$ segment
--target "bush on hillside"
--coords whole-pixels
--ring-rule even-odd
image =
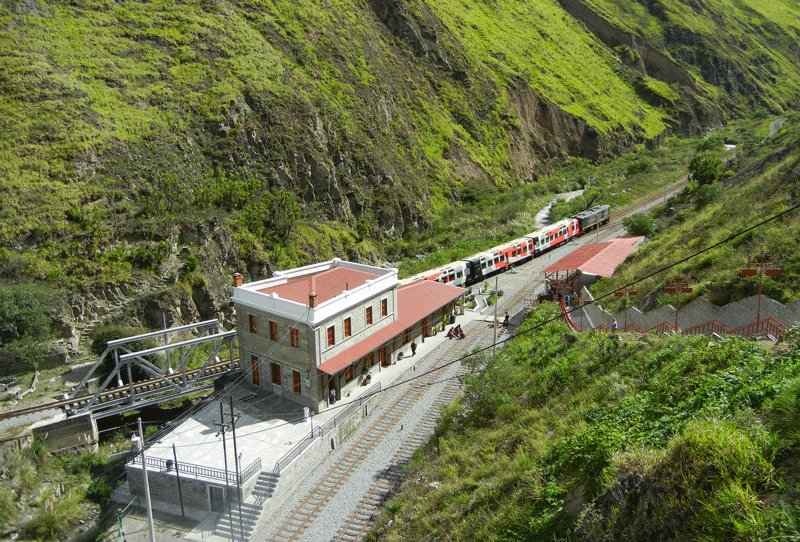
[[[696,150],[699,152],[703,152],[715,150],[720,150],[724,148],[725,140],[725,136],[720,133],[715,133],[706,137],[699,142],[696,146]]]
[[[655,223],[654,219],[651,215],[644,213],[638,213],[623,219],[623,223],[629,235],[652,237],[655,232]]]
[[[712,153],[706,152],[695,156],[690,162],[689,167],[690,178],[700,186],[712,183],[718,180],[722,175],[722,162],[717,156]]]
[[[723,192],[722,186],[718,183],[713,183],[700,186],[694,191],[695,203],[695,207],[698,209],[702,208],[713,202],[718,200],[721,196]]]
[[[626,167],[626,174],[630,176],[637,173],[644,173],[652,171],[654,166],[653,161],[646,157],[639,157],[629,163]]]
[[[5,343],[22,338],[45,339],[51,334],[51,319],[50,314],[53,306],[57,300],[57,294],[48,287],[29,283],[11,284],[0,286],[0,341]]]

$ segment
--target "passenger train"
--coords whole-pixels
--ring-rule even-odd
[[[468,286],[478,283],[490,276],[533,258],[574,238],[608,223],[610,215],[610,205],[599,205],[550,225],[487,251],[451,263],[437,270],[424,272],[401,281],[407,283],[422,279],[436,281],[457,286]]]

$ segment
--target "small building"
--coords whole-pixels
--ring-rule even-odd
[[[318,412],[328,406],[332,398],[339,398],[351,388],[370,378],[370,373],[396,361],[399,351],[413,340],[422,340],[455,309],[456,300],[464,295],[465,289],[429,281],[420,281],[400,286],[395,268],[383,268],[334,259],[326,262],[275,273],[272,278],[244,284],[240,274],[235,275],[233,301],[237,317],[237,331],[241,363],[252,385],[269,390]]]
[[[552,295],[573,293],[594,282],[600,277],[607,277],[612,276],[618,266],[622,264],[629,255],[636,251],[638,247],[644,239],[643,237],[628,237],[626,238],[614,238],[608,241],[583,245],[546,268],[543,272],[546,284],[546,293]]]

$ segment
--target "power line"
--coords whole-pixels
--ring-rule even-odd
[[[614,295],[615,292],[622,291],[664,272],[729,242],[788,214],[800,208],[799,203],[754,225],[734,233],[722,240],[695,252],[681,259],[666,265],[600,296],[585,305],[596,303],[600,300]],[[482,353],[492,348],[496,345],[501,345],[520,336],[533,332],[548,324],[562,319],[562,315],[559,314],[511,336],[490,345],[476,349],[471,352],[444,364],[406,379],[376,391],[373,395],[387,392],[395,388],[406,385],[423,377],[451,366],[464,360]],[[302,421],[305,417],[300,417],[277,425],[240,435],[241,437],[273,430]],[[248,375],[243,371],[242,375],[238,378],[234,387],[238,386]],[[350,403],[328,408],[328,412],[335,409],[348,407]],[[190,447],[202,445],[205,443],[195,443],[197,444],[177,445],[179,447]],[[579,309],[573,308],[566,312],[571,313]],[[260,356],[259,361],[266,358],[266,356]],[[425,385],[433,385],[433,382]],[[228,390],[227,386],[224,390]]]

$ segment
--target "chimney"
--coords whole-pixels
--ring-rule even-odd
[[[313,308],[312,309],[316,307],[316,301],[317,295],[315,292],[311,292],[310,294],[309,292],[309,302],[308,304],[309,308]]]
[[[233,274],[233,286],[236,287],[241,287],[243,284],[243,276],[239,273],[238,272]]]

